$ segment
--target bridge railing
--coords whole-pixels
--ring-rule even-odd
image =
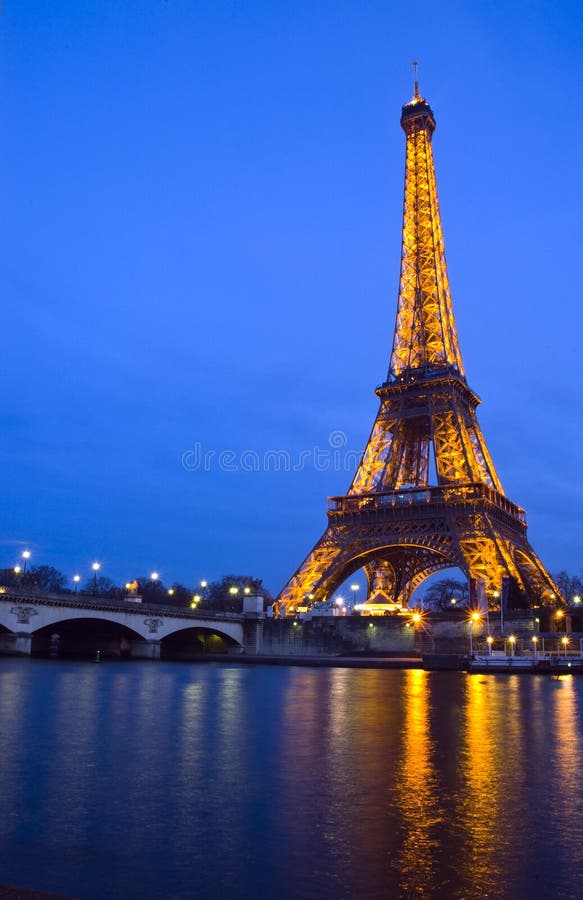
[[[243,621],[243,614],[217,610],[194,609],[166,604],[140,603],[127,603],[123,599],[102,597],[80,592],[76,593],[49,593],[31,589],[5,587],[0,586],[0,602],[25,603],[53,606],[60,606],[65,605],[78,608],[122,611],[135,614],[154,613],[160,616],[216,620],[229,619],[235,621]]]

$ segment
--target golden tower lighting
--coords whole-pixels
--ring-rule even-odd
[[[413,98],[402,107],[401,124],[406,137],[405,180],[399,293],[391,356],[386,381],[376,390],[380,408],[356,473],[346,495],[329,498],[328,528],[277,598],[279,614],[289,614],[331,597],[343,582],[363,567],[368,583],[367,604],[384,606],[387,611],[400,611],[423,580],[438,570],[458,566],[468,576],[474,598],[490,597],[493,606],[554,604],[561,594],[527,540],[525,511],[506,498],[475,414],[480,400],[468,385],[458,340],[448,277],[431,142],[437,124],[429,103],[421,96],[416,76]]]

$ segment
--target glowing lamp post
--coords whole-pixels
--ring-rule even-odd
[[[505,634],[504,633],[504,628],[503,607],[503,603],[500,592],[497,590],[493,590],[493,596],[495,600],[499,600],[500,606],[500,623],[501,635]]]
[[[78,590],[79,583],[81,579],[81,577],[79,574],[75,574],[72,579],[74,583],[74,593],[77,594]]]
[[[413,628],[414,637],[413,639],[414,643],[414,647],[417,646],[418,636],[417,638],[418,631],[418,627],[422,626],[423,622],[423,614],[418,610],[416,610],[412,613],[410,621],[406,624]]]
[[[31,552],[28,550],[24,550],[22,553],[22,559],[24,560],[23,567],[23,574],[25,574],[27,570],[27,568],[28,562],[31,557]]]
[[[97,592],[97,574],[101,567],[100,563],[94,562],[92,565],[92,569],[94,574],[93,581],[93,595],[96,596]]]
[[[512,658],[514,655],[515,646],[516,638],[514,635],[510,635],[508,641],[509,639],[511,654]]]
[[[350,585],[350,588],[352,592],[353,600],[353,609],[356,604],[357,597],[357,593],[360,588],[359,584],[355,583],[354,583]]]
[[[473,657],[473,632],[474,624],[480,621],[481,617],[479,612],[473,611],[470,616],[469,623],[469,635],[470,653],[470,657]]]
[[[565,659],[567,656],[567,650],[569,642],[569,638],[565,636],[561,639],[562,646],[563,644]]]
[[[533,652],[535,659],[537,659],[537,655],[538,647],[537,648],[538,642],[538,638],[537,636],[533,636],[531,640],[533,645]]]
[[[490,635],[488,635],[487,640],[489,654],[491,657],[492,653],[493,637]]]

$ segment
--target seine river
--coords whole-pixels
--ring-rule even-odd
[[[327,669],[218,664],[29,661],[0,658],[0,883],[53,891],[81,900],[112,898],[386,898],[408,897],[577,898],[583,897],[583,678],[518,675],[485,676],[417,671]]]

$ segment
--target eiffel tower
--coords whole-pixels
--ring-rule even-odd
[[[471,603],[493,609],[502,606],[526,608],[551,603],[560,598],[560,592],[527,540],[526,512],[505,496],[475,414],[480,400],[467,384],[451,302],[432,151],[432,137],[436,123],[428,102],[420,95],[415,64],[414,98],[403,106],[400,123],[406,135],[406,159],[400,281],[395,330],[387,380],[376,389],[380,407],[362,458],[346,495],[329,498],[327,530],[276,599],[281,614],[291,614],[331,597],[336,589],[357,570],[364,568],[368,584],[367,603],[398,611],[407,605],[414,590],[430,575],[444,568],[459,567],[469,579]]]

